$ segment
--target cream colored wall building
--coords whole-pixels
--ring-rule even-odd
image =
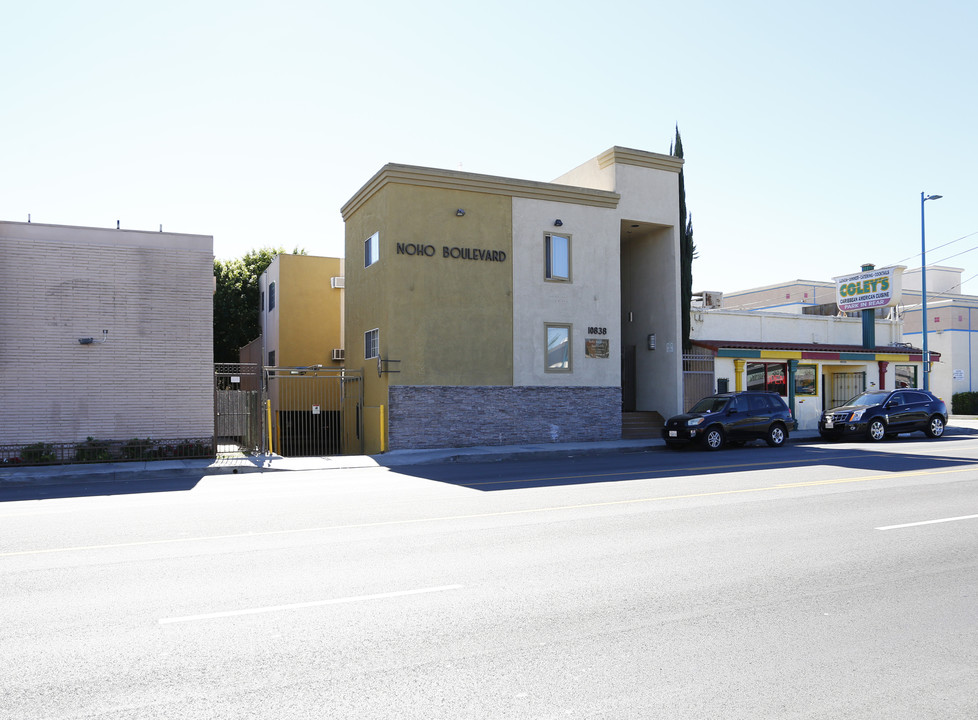
[[[927,269],[928,301],[928,349],[939,356],[940,360],[931,364],[930,389],[950,406],[954,393],[978,391],[978,296],[960,294],[963,268],[930,265]],[[722,299],[722,308],[804,315],[819,312],[836,315],[835,283],[823,281],[795,280],[782,283],[725,293]],[[921,289],[921,270],[917,268],[904,271],[902,298],[897,306],[880,310],[877,314],[878,322],[886,316],[899,322],[900,332],[897,341],[919,350],[923,345]],[[917,387],[923,387],[922,366],[915,380]]]
[[[89,437],[108,440],[214,438],[213,352],[213,241],[210,236],[9,222],[0,223],[0,371],[0,445],[77,442]]]
[[[634,409],[673,414],[681,405],[678,219],[678,174],[682,161],[674,157],[615,147],[550,183],[403,165],[387,164],[341,209],[346,223],[346,367],[364,370],[366,450],[620,438],[623,386]],[[658,338],[654,351],[648,348],[651,334]]]

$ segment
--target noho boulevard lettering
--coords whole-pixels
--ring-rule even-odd
[[[505,262],[507,256],[506,251],[467,247],[456,247],[442,246],[442,258],[473,260],[492,262]],[[405,243],[396,243],[396,253],[410,256],[423,257],[432,257],[436,255],[436,248],[429,244]]]

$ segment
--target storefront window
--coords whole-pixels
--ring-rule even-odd
[[[787,396],[787,363],[747,363],[746,367],[747,377],[747,391],[762,391],[775,392],[783,396]]]
[[[918,387],[917,382],[917,367],[913,365],[895,365],[895,388],[914,388]]]
[[[813,365],[798,365],[795,375],[795,395],[817,395],[817,366]]]

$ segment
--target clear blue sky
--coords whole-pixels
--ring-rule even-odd
[[[920,265],[920,191],[945,197],[927,204],[928,262],[964,267],[966,279],[978,274],[978,247],[978,144],[975,140],[978,4],[971,2],[621,2],[462,2],[169,1],[36,1],[3,4],[0,49],[0,219],[49,223],[146,229],[214,235],[216,256],[227,259],[264,245],[305,247],[312,255],[343,255],[343,223],[338,210],[384,163],[397,162],[548,181],[614,145],[667,153],[678,123],[685,145],[687,194],[699,256],[694,266],[694,289],[731,290],[795,279],[827,280],[857,271],[861,263]],[[978,294],[978,278],[964,284],[964,292]]]

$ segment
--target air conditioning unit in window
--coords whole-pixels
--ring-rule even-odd
[[[720,308],[722,304],[723,293],[715,291],[703,291],[703,306],[708,309]]]
[[[332,277],[330,282],[333,289],[341,289],[345,287],[345,277],[341,276],[335,276],[337,277]]]
[[[343,361],[345,358],[345,350],[342,348],[334,348],[332,351],[332,361]]]

